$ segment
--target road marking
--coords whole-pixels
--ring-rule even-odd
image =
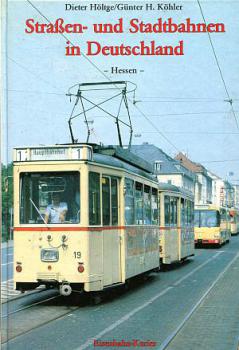
[[[178,285],[180,283],[187,278],[213,260],[219,255],[223,253],[224,252],[219,252],[214,255],[214,256],[210,258],[193,270],[183,277],[176,281],[173,285],[168,287],[164,290],[156,295],[140,306],[134,309],[130,312],[125,315],[108,327],[103,330],[99,333],[91,338],[89,338],[86,342],[76,349],[77,350],[83,350],[90,346],[92,346],[94,340],[98,340],[99,339],[107,333],[122,324],[137,313],[143,309],[151,304],[160,297],[164,295],[170,290],[174,288],[173,286]]]
[[[199,300],[185,317],[173,333],[166,338],[166,339],[161,345],[158,349],[159,350],[163,350],[167,348],[167,347],[179,332],[184,325],[198,307],[209,293],[215,285],[221,278],[234,262],[238,259],[239,255],[239,252],[233,259],[224,269],[218,276],[210,286]]]

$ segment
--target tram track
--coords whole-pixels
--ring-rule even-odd
[[[132,310],[113,323],[109,326],[104,329],[87,340],[77,348],[74,350],[84,350],[88,348],[92,345],[92,339],[96,340],[100,340],[104,336],[114,330],[119,326],[121,325],[137,314],[139,312],[151,305],[152,305],[153,302],[167,294],[167,293],[171,291],[181,283],[204,267],[206,266],[222,254],[225,252],[223,251],[218,251],[211,257],[202,263],[182,277],[173,282],[173,283],[152,297],[147,301],[141,305]]]
[[[65,298],[58,293],[57,294],[47,298],[34,302],[22,307],[16,309],[7,313],[2,316],[2,344],[6,344],[8,341],[20,336],[24,335],[39,327],[40,327],[58,319],[66,316],[72,312],[80,307],[79,305],[75,306],[70,306],[66,305]],[[12,300],[13,303],[16,300]],[[41,309],[42,306],[45,309]],[[38,317],[35,317],[37,313]],[[54,301],[56,302],[54,305]]]
[[[57,294],[29,304],[25,306],[20,307],[15,310],[8,312],[3,316],[3,329],[2,342],[3,344],[18,337],[26,334],[37,328],[47,324],[63,317],[65,317],[75,311],[81,307],[80,303],[74,306],[72,302],[70,307],[67,306],[66,300],[71,300],[65,298],[59,294]],[[184,276],[178,280],[173,283],[175,286],[183,281],[197,271],[219,256],[223,252],[216,252],[213,256],[208,259]],[[156,296],[157,298],[166,293],[173,288],[173,286],[169,286],[164,289]],[[11,300],[9,300],[9,304],[16,302],[16,298]],[[36,295],[30,294],[25,296],[31,297]],[[4,323],[8,325],[5,330]],[[35,317],[36,313],[39,314],[37,318]],[[40,308],[43,307],[46,306],[44,310]],[[8,305],[8,309],[12,306]],[[72,294],[76,296],[78,294]],[[21,327],[18,327],[20,323]],[[150,299],[150,304],[152,301]],[[142,307],[140,305],[140,310]],[[56,302],[54,305],[54,301]],[[61,306],[59,309],[59,305]],[[135,313],[135,309],[133,314]]]
[[[57,295],[38,301],[17,309],[5,316],[5,321],[8,317],[8,324],[10,325],[8,333],[3,338],[3,344],[10,340],[16,341],[17,337],[26,335],[32,331],[52,323],[57,320],[63,319],[73,314],[83,306],[86,306],[80,297],[80,302],[75,303],[64,297]],[[224,251],[215,251],[215,254],[179,278],[173,281],[143,304],[130,311],[129,313],[125,314],[110,325],[102,330],[94,336],[89,338],[76,349],[79,350],[86,349],[92,345],[92,339],[101,339],[106,334],[115,329],[126,321],[127,321],[139,311],[150,305],[159,298],[162,297],[171,291],[181,283],[204,267],[204,268],[213,261],[224,253]],[[187,314],[176,329],[165,339],[159,349],[161,350],[166,349],[173,339],[175,339],[180,331],[185,325],[195,311],[220,279],[239,256],[239,252],[214,280],[196,303]],[[21,324],[23,319],[25,324]],[[37,319],[36,323],[36,315],[38,315]],[[21,325],[19,330],[19,324]]]
[[[32,291],[28,291],[24,293],[19,292],[21,293],[15,295],[11,295],[12,291],[11,289],[8,290],[5,297],[2,296],[3,300],[1,300],[1,304],[3,305],[10,302],[25,298],[31,295],[36,295],[45,291],[46,291],[46,288],[42,286],[43,287],[38,287],[37,289]],[[13,281],[12,279],[11,281]]]
[[[56,295],[58,296],[54,296],[43,300],[38,302],[33,303],[21,308],[14,311],[8,313],[4,315],[2,315],[2,319],[3,319],[12,315],[18,312],[26,310],[34,306],[42,304],[48,301],[53,300],[60,296],[61,295]],[[10,301],[14,301],[17,299],[13,299]],[[41,292],[40,290],[38,293]]]
[[[172,341],[176,338],[179,333],[185,326],[189,321],[191,317],[198,309],[202,303],[206,298],[215,286],[239,257],[239,253],[238,252],[231,261],[220,273],[217,277],[211,284],[208,289],[207,289],[199,300],[198,300],[180,323],[178,327],[168,336],[160,346],[157,350],[164,350],[168,348]]]

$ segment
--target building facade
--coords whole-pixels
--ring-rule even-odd
[[[234,207],[238,209],[239,209],[239,185],[233,185],[234,191]]]
[[[154,172],[159,182],[168,183],[180,187],[194,195],[195,175],[191,171],[186,168],[178,161],[174,159],[168,155],[159,148],[154,145],[146,143],[141,144],[143,145],[133,145],[130,150],[131,152],[153,164],[154,168]]]
[[[239,196],[239,192],[238,191],[236,195],[235,192],[235,186],[230,183],[229,181],[221,179],[220,177],[210,172],[211,173],[209,173],[213,180],[212,193],[212,200],[214,205],[232,208],[233,207],[237,204],[238,205]]]
[[[194,192],[195,198],[195,204],[198,205],[207,204],[211,204],[212,202],[212,192],[213,180],[209,174],[209,173],[205,167],[198,163],[196,163],[190,160],[186,155],[181,152],[174,158],[177,160],[186,168],[195,174],[195,189],[194,187],[195,193]]]

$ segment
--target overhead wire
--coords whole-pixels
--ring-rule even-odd
[[[37,91],[21,90],[11,89],[7,89],[8,92],[12,92],[31,94],[39,94],[54,95],[65,96],[65,93],[57,93],[53,92],[41,91]],[[7,90],[5,89],[4,89],[5,91]]]
[[[207,31],[208,36],[209,40],[213,53],[215,59],[219,72],[221,78],[228,100],[227,102],[229,102],[231,106],[231,110],[233,114],[236,124],[238,131],[239,129],[239,127],[238,120],[233,107],[233,101],[230,96],[225,80],[223,76],[222,70],[220,66],[218,58],[209,32]],[[199,0],[197,0],[202,17],[205,24],[206,26],[206,21],[201,5]]]
[[[159,134],[175,149],[179,152],[179,150],[164,133],[160,130],[159,129],[148,117],[131,99],[127,99],[134,105],[135,108],[148,122],[157,132]],[[227,94],[228,100],[227,102],[232,102],[224,79],[222,73],[213,44],[209,32],[208,34],[209,38],[214,55],[214,56],[216,60],[219,71]],[[103,71],[82,52],[82,56],[100,73],[109,81],[112,82],[112,81]],[[25,0],[49,23],[53,23],[29,0]],[[235,112],[231,103],[231,107],[237,126],[237,127],[239,131],[239,127],[237,119]],[[206,22],[199,0],[197,0],[203,19],[206,25]],[[62,33],[59,34],[66,39],[70,44],[74,45],[70,39]],[[168,101],[171,102],[173,101]]]
[[[181,134],[198,135],[238,135],[239,133],[239,132],[219,132],[201,131],[173,131],[165,132],[164,130],[164,133],[169,134]],[[143,131],[138,133],[147,134],[153,134],[157,132],[151,131]]]
[[[15,64],[30,74],[36,77],[40,80],[54,88],[54,89],[59,90],[58,88],[45,79],[40,76],[41,75],[36,74],[27,68],[23,65],[18,62],[14,59],[10,57],[7,55],[8,60],[12,61]]]
[[[179,150],[171,141],[168,137],[164,135],[152,121],[147,117],[143,111],[141,111],[128,97],[128,99],[132,105],[133,104],[134,106],[138,111],[151,125],[175,150],[179,151]],[[93,62],[82,52],[82,56],[100,73],[109,81],[112,82],[112,80]],[[29,0],[26,0],[49,24],[53,24],[52,23],[35,5]],[[74,46],[74,45],[70,39],[62,33],[58,33],[67,40],[70,44]]]
[[[206,161],[202,160],[198,161],[198,163],[217,163],[232,162],[239,162],[239,159],[230,159],[225,160],[209,160],[211,161],[207,160],[209,161],[205,160]]]
[[[204,100],[209,101],[214,100],[219,101],[223,100],[221,98],[219,99],[220,98],[200,97],[177,97],[173,96],[175,97],[170,96],[172,97],[166,96],[143,96],[143,98],[148,99],[170,99],[177,100],[175,99],[182,100]],[[141,98],[141,96],[137,96],[137,98]]]
[[[213,100],[209,101],[197,100],[152,100],[148,101],[144,100],[139,100],[141,101],[136,101],[136,103],[166,103],[164,102],[169,103],[189,103],[187,102],[194,103],[200,103],[204,102],[217,103],[220,101],[221,102],[225,102],[225,99],[224,101],[222,100]]]

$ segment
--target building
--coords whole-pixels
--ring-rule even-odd
[[[212,189],[213,181],[207,169],[202,165],[198,163],[196,163],[190,160],[186,155],[181,152],[174,158],[177,160],[186,168],[195,174],[195,203],[196,205],[207,204],[211,204],[213,200],[212,199]]]
[[[184,167],[180,162],[174,159],[168,155],[159,148],[152,144],[144,143],[141,145],[133,145],[130,150],[131,152],[144,159],[151,163],[154,167],[154,172],[159,182],[168,183],[182,188],[188,191],[192,194],[194,194],[194,190],[195,176],[193,172]]]
[[[239,185],[233,185],[234,191],[234,207],[239,209]]]
[[[211,172],[209,172],[210,175],[213,180],[212,193],[212,200],[215,205],[219,206],[230,207],[228,208],[234,207],[236,202],[235,199],[237,200],[237,205],[238,205],[239,196],[239,192],[235,193],[236,192],[234,186],[236,185],[232,185],[229,181],[221,179],[220,177],[216,175]],[[237,195],[237,199],[236,198]]]

